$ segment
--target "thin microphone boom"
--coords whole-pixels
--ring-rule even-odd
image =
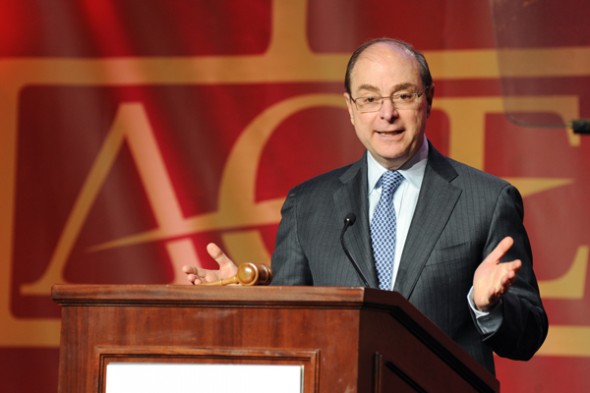
[[[344,220],[344,226],[341,232],[340,237],[340,241],[344,252],[354,268],[361,279],[365,287],[370,287],[368,281],[362,272],[359,266],[352,256],[349,252],[345,244],[344,239],[344,235],[347,229],[355,223],[356,219],[356,215],[352,212],[347,214]]]

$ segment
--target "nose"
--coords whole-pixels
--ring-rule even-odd
[[[399,115],[397,108],[396,108],[391,99],[384,99],[381,106],[380,111],[380,117],[386,121],[389,122],[393,122]]]

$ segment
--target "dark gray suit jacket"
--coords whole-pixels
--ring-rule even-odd
[[[521,196],[515,188],[505,181],[445,157],[430,145],[428,161],[417,205],[404,248],[394,289],[398,291],[485,367],[494,372],[492,350],[501,356],[516,359],[529,359],[543,343],[548,330],[548,322],[539,294],[537,282],[532,269],[532,254],[523,222],[523,209]],[[378,288],[371,246],[368,214],[367,163],[366,154],[360,161],[307,181],[291,190],[284,204],[272,264],[275,285],[362,286],[362,282],[342,249],[339,238],[347,213],[354,213],[357,218],[355,224],[347,230],[345,237],[347,247],[372,287]],[[523,263],[516,280],[502,299],[503,322],[497,333],[485,336],[478,330],[466,299],[476,268],[506,235],[512,236],[516,242],[503,260],[521,259]]]

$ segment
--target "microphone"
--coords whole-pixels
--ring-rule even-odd
[[[349,252],[345,244],[344,239],[344,235],[347,229],[353,225],[356,220],[356,215],[351,212],[346,215],[344,219],[344,225],[340,235],[340,241],[344,252],[354,268],[361,279],[365,287],[370,287],[368,281],[362,272],[359,266],[352,256]]]

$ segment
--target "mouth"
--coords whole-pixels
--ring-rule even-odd
[[[374,132],[380,135],[386,135],[384,136],[391,135],[398,135],[403,133],[404,132],[403,128],[402,130],[392,130],[386,131],[388,130],[382,131],[377,131],[377,130]]]

